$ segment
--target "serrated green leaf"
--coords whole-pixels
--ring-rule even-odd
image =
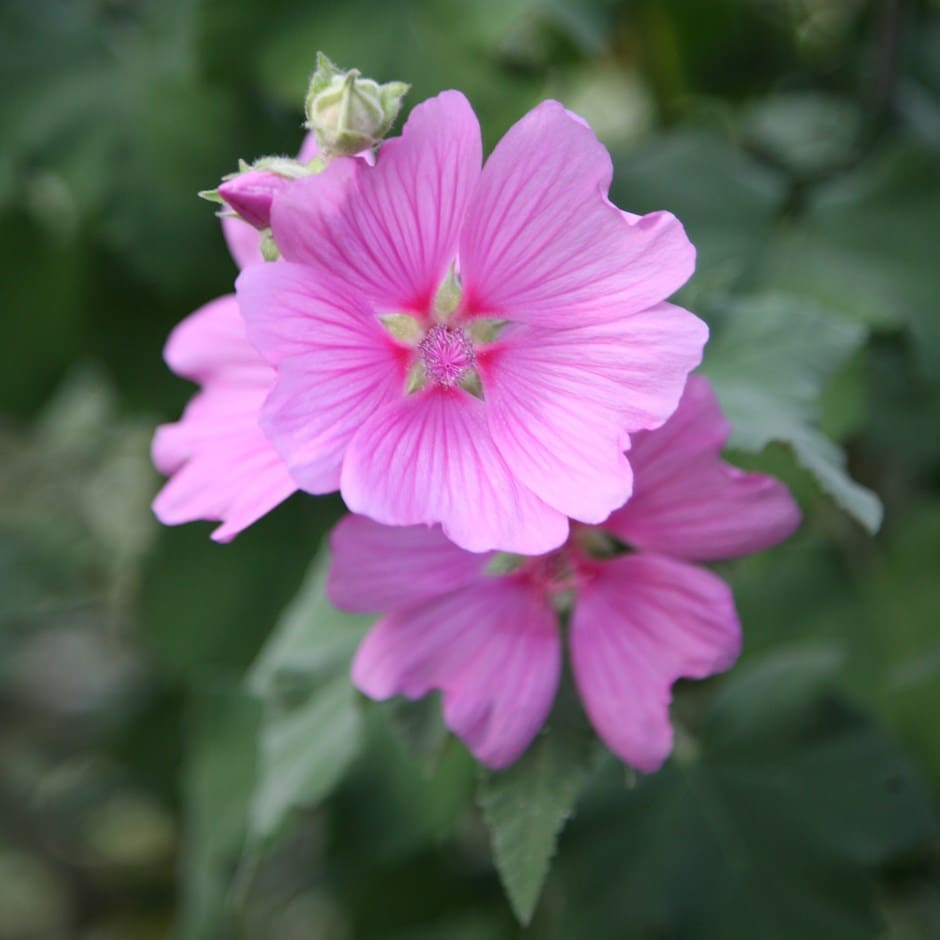
[[[481,776],[478,798],[490,831],[494,860],[514,912],[521,923],[528,924],[532,918],[553,858],[558,837],[573,811],[575,803],[591,768],[594,739],[584,720],[573,719],[574,708],[565,695],[560,700],[548,725],[519,760],[508,769],[500,772],[486,772]]]
[[[867,331],[859,324],[828,313],[800,299],[784,295],[758,295],[729,301],[723,306],[703,368],[712,381],[723,408],[733,427],[730,446],[755,453],[774,441],[790,445],[798,462],[813,474],[822,489],[871,532],[878,530],[883,509],[876,495],[848,477],[844,452],[819,431],[819,398],[825,383],[863,342]]]
[[[342,778],[358,751],[361,743],[361,721],[354,688],[348,674],[350,660],[372,618],[347,614],[333,608],[325,595],[325,581],[330,557],[325,549],[319,553],[301,587],[260,656],[249,677],[249,688],[262,699],[264,708],[260,736],[260,758],[258,780],[251,806],[251,834],[257,840],[273,836],[293,809],[312,806],[324,798]]]
[[[604,936],[609,923],[624,925],[617,937],[670,936],[721,940],[728,937],[757,937],[780,940],[796,937],[860,940],[878,935],[879,918],[872,879],[883,866],[924,849],[939,831],[926,788],[906,759],[869,718],[839,698],[831,678],[833,659],[828,651],[790,649],[731,673],[706,713],[702,733],[692,758],[673,758],[659,774],[641,778],[636,789],[626,792],[615,769],[598,781],[573,828],[559,865],[566,893],[560,936]]]

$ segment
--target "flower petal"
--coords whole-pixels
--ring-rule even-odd
[[[681,677],[701,679],[731,667],[740,652],[740,627],[729,587],[709,571],[659,556],[636,554],[598,564],[598,578],[580,590],[572,617],[570,640],[573,673],[588,715],[601,738],[623,761],[643,772],[657,771],[672,750],[673,734],[669,713],[672,684]]]
[[[211,535],[217,541],[228,541],[298,489],[285,464],[259,426],[259,411],[274,381],[274,372],[249,343],[235,296],[229,295],[210,302],[182,321],[172,332],[165,349],[165,359],[174,371],[205,386],[190,402],[179,422],[158,427],[152,446],[152,458],[158,470],[172,476],[155,499],[152,510],[165,525],[204,519],[221,520],[224,524]]]
[[[567,537],[568,522],[565,516],[547,505],[518,480],[498,452],[485,422],[483,402],[458,388],[430,387],[375,412],[357,432],[348,450],[342,472],[342,494],[350,509],[389,525],[442,524],[445,535],[470,552],[497,550],[536,555],[557,548]]]
[[[574,354],[584,356],[597,378],[603,377],[620,388],[619,406],[624,429],[630,433],[661,426],[677,408],[689,373],[700,363],[709,332],[706,324],[689,311],[669,303],[659,303],[618,322],[558,333],[558,341],[570,345]]]
[[[171,333],[164,350],[164,358],[170,368],[179,375],[199,383],[224,382],[234,384],[270,387],[274,380],[274,372],[248,341],[245,322],[241,314],[235,295],[229,294],[209,302],[181,321]]]
[[[382,612],[416,604],[459,588],[482,577],[489,555],[465,552],[445,537],[440,527],[414,526],[384,526],[364,516],[348,515],[334,529],[330,537],[331,561],[327,583],[327,592],[332,603],[341,609],[358,612]]]
[[[461,273],[468,311],[546,325],[563,325],[586,320],[596,322],[640,311],[667,298],[687,280],[694,268],[694,251],[680,223],[667,211],[636,218],[622,213],[606,199],[612,173],[610,157],[585,122],[573,116],[555,101],[541,103],[508,131],[488,160],[470,207],[460,242]]]
[[[310,130],[304,137],[299,148],[296,159],[301,163],[308,163],[319,154],[319,148],[317,142],[315,133]]]
[[[301,488],[312,493],[332,492],[338,488],[343,455],[356,430],[382,405],[403,395],[406,379],[405,352],[381,326],[376,318],[339,292],[336,286],[327,288],[314,279],[309,268],[285,261],[246,269],[237,280],[239,302],[246,319],[250,340],[277,369],[277,382],[262,410],[261,423]]]
[[[238,217],[223,215],[220,219],[224,238],[230,253],[238,268],[242,270],[250,266],[264,263],[264,258],[260,249],[261,236],[258,230]]]
[[[473,584],[416,607],[391,614],[376,625],[361,644],[352,667],[353,682],[366,694],[380,700],[400,693],[416,699],[433,689],[443,690],[445,723],[464,740],[476,758],[494,769],[509,765],[523,752],[548,716],[560,676],[561,652],[555,614],[544,598],[521,582],[510,578],[494,578]]]
[[[676,405],[688,372],[698,363],[708,330],[699,320],[680,308],[662,304],[620,321],[564,330],[551,330],[522,326],[479,357],[489,424],[499,451],[516,475],[552,507],[587,524],[601,522],[630,497],[632,483],[630,465],[623,453],[626,433],[662,423]]]
[[[632,490],[632,474],[621,444],[623,428],[612,402],[602,400],[607,389],[586,370],[573,363],[570,368],[553,368],[545,361],[551,358],[547,347],[531,348],[525,343],[504,347],[482,368],[488,424],[499,452],[516,475],[549,505],[568,516],[590,524],[600,522],[627,500]]]
[[[158,428],[152,447],[153,461],[160,471],[173,474],[153,502],[153,511],[162,524],[173,525],[199,520],[220,520],[224,523],[211,534],[215,541],[226,542],[264,515],[298,489],[284,463],[258,425],[258,414],[267,391],[266,387],[219,386],[209,387],[192,399],[179,422]]]
[[[746,472],[722,462],[720,452],[731,430],[706,379],[692,377],[674,416],[660,429],[635,435],[630,455],[636,476],[635,494],[628,504],[611,516],[604,527],[632,546],[690,560],[717,560],[737,557],[761,550],[786,539],[800,523],[800,511],[784,485],[768,476]]]
[[[480,174],[481,148],[479,125],[467,100],[458,92],[448,91],[414,108],[400,138],[384,142],[374,168],[355,158],[335,159],[321,174],[301,180],[275,198],[272,211],[272,229],[283,258],[311,266],[319,275],[340,281],[381,311],[426,311],[456,252],[459,230],[471,193]]]

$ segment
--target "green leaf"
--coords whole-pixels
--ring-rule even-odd
[[[936,786],[940,786],[940,738],[928,717],[940,713],[940,635],[937,630],[937,612],[940,608],[940,582],[936,577],[936,547],[940,542],[940,500],[923,498],[904,509],[898,505],[877,542],[866,541],[864,552],[855,547],[851,565],[832,549],[831,538],[823,527],[805,527],[795,538],[771,552],[745,558],[725,568],[732,581],[740,618],[747,628],[749,653],[765,653],[784,642],[824,646],[830,653],[841,686],[867,707],[871,707]],[[815,667],[806,666],[800,676],[809,676],[822,662],[817,655]],[[778,712],[780,704],[763,698],[768,711]]]
[[[190,711],[187,759],[184,774],[187,844],[183,857],[183,902],[181,914],[181,935],[189,940],[213,940],[234,934],[227,929],[232,912],[228,907],[231,872],[244,844],[247,817],[255,775],[255,751],[251,744],[257,734],[258,704],[237,689],[220,684],[212,689],[204,689],[194,697]]]
[[[508,769],[500,772],[486,772],[482,775],[478,798],[490,831],[494,860],[516,916],[525,925],[531,920],[544,884],[561,830],[572,814],[575,803],[591,768],[594,739],[582,716],[565,698],[561,697],[548,725],[519,760]]]
[[[363,708],[365,747],[331,802],[334,824],[332,833],[338,848],[337,863],[345,870],[360,872],[365,864],[380,870],[398,866],[426,846],[441,843],[453,834],[459,820],[471,801],[478,774],[478,765],[459,741],[452,736],[447,737],[446,746],[431,759],[424,754],[416,757],[409,749],[417,740],[403,741],[400,732],[400,713],[395,704],[382,702]],[[438,696],[429,696],[424,701],[427,715],[440,707]]]
[[[707,717],[711,726],[720,726],[723,744],[746,742],[752,740],[755,727],[763,727],[765,735],[784,734],[788,726],[801,725],[807,714],[814,711],[821,695],[834,684],[845,659],[834,644],[785,648],[764,659],[757,668],[739,670],[734,682],[727,684],[712,700]]]
[[[859,594],[845,611],[844,629],[850,657],[852,691],[877,707],[886,722],[918,759],[935,784],[940,784],[940,743],[935,724],[926,717],[940,714],[940,635],[937,630],[937,613],[940,609],[940,584],[936,576],[936,553],[940,540],[940,504],[936,500],[913,506],[906,525],[897,531],[886,552],[864,577]]]
[[[348,675],[351,658],[372,618],[339,612],[328,602],[324,587],[330,557],[324,548],[313,563],[297,596],[287,609],[249,676],[250,689],[263,700],[258,782],[251,805],[251,833],[256,840],[274,836],[292,809],[315,805],[336,786],[361,748],[361,721],[354,688]]]
[[[729,291],[753,269],[774,226],[786,194],[785,177],[762,166],[722,136],[714,132],[684,129],[655,137],[638,149],[615,155],[615,171],[611,192],[614,203],[631,212],[641,213],[665,209],[677,214],[697,251],[696,274],[681,295],[694,308],[702,298]]]
[[[391,728],[401,741],[408,754],[416,760],[432,767],[440,758],[443,751],[451,740],[448,730],[443,719],[441,697],[439,693],[431,693],[418,700],[413,701],[401,696],[394,698],[383,706]]]
[[[742,129],[748,144],[775,164],[783,167],[795,177],[809,179],[845,166],[856,157],[861,140],[862,116],[854,102],[817,92],[785,92],[762,99],[748,109]]]
[[[317,536],[335,519],[330,501],[296,498],[275,510],[221,550],[209,540],[210,527],[200,523],[163,529],[146,567],[142,596],[143,627],[147,646],[164,671],[188,683],[199,684],[206,673],[242,676],[255,658],[289,599],[293,596],[307,566],[302,547],[315,545]],[[292,551],[271,550],[273,545],[298,546]]]
[[[659,774],[642,778],[634,790],[624,792],[621,775],[613,772],[598,779],[569,834],[559,868],[567,894],[560,905],[565,917],[559,936],[604,936],[608,924],[623,924],[622,937],[666,936],[703,938],[752,937],[781,940],[797,937],[860,940],[878,935],[879,918],[873,881],[884,866],[925,849],[939,831],[927,790],[907,761],[871,720],[838,697],[832,683],[833,658],[830,650],[785,650],[749,667],[740,668],[722,684],[705,716],[697,747],[673,758]]]
[[[859,324],[828,313],[811,304],[787,295],[757,295],[726,302],[709,346],[703,369],[713,382],[723,408],[733,427],[730,446],[755,453],[776,440],[790,446],[798,462],[814,475],[821,488],[872,533],[878,529],[883,511],[877,496],[848,477],[844,452],[819,430],[819,398],[826,382],[866,338],[866,330]]]
[[[764,289],[780,289],[805,296],[851,318],[883,330],[905,326],[915,335],[922,374],[935,380],[940,362],[940,319],[936,315],[936,220],[940,212],[940,191],[935,152],[897,142],[860,164],[857,169],[815,190],[797,224],[780,228],[768,245],[760,281]]]

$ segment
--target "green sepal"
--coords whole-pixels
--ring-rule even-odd
[[[423,328],[416,318],[408,314],[398,313],[396,314],[387,314],[379,316],[379,320],[392,337],[409,345],[418,345],[423,335]]]
[[[270,228],[262,231],[259,246],[263,259],[267,262],[277,261],[280,257],[280,253]]]
[[[218,188],[214,189],[209,189],[200,191],[197,193],[198,197],[207,201],[220,205],[224,205],[224,201],[218,192]]]

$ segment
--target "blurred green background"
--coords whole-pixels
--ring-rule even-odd
[[[0,367],[0,940],[266,937],[275,940],[559,938],[940,938],[940,867],[935,807],[940,774],[940,5],[926,0],[475,0],[346,0],[4,0],[0,6],[0,305],[6,325]],[[681,295],[715,330],[706,365],[736,423],[734,460],[780,474],[794,487],[806,514],[802,532],[777,550],[721,568],[735,588],[747,638],[744,658],[729,676],[680,692],[675,710],[684,727],[678,755],[657,777],[635,782],[609,759],[591,775],[529,928],[519,928],[501,889],[473,792],[478,772],[459,745],[443,743],[426,710],[367,707],[350,692],[342,653],[327,677],[276,673],[278,646],[244,679],[312,561],[322,536],[343,509],[336,499],[294,498],[227,547],[209,543],[209,524],[161,531],[147,508],[159,484],[146,453],[154,424],[175,418],[193,389],[167,371],[159,353],[171,326],[202,302],[230,290],[235,272],[210,206],[194,197],[245,158],[298,148],[302,98],[317,48],[377,79],[412,82],[407,107],[450,86],[466,92],[480,117],[487,149],[529,107],[551,95],[588,118],[615,158],[614,200],[634,212],[666,207],[681,217],[699,251],[698,273]],[[871,538],[872,499],[839,469],[844,454],[849,475],[884,501],[884,526]],[[296,682],[323,692],[306,713],[291,711]],[[348,722],[326,761],[317,737]],[[305,623],[302,597],[292,622]]]

